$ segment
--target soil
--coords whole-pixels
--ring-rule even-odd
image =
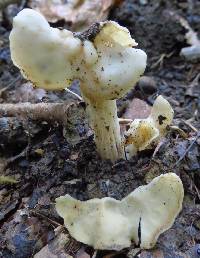
[[[148,65],[145,75],[155,82],[139,84],[124,98],[118,102],[119,112],[121,117],[132,99],[139,98],[151,105],[158,93],[167,98],[175,110],[174,124],[186,132],[187,137],[183,138],[180,134],[174,131],[169,133],[156,154],[152,151],[143,151],[130,161],[120,160],[114,165],[109,161],[102,161],[96,152],[93,135],[88,126],[83,103],[79,103],[76,98],[64,91],[58,92],[47,92],[43,90],[33,89],[31,85],[27,85],[17,68],[13,66],[10,57],[8,36],[11,28],[12,17],[19,11],[18,5],[12,5],[3,10],[0,22],[0,103],[8,103],[29,102],[33,103],[46,102],[59,102],[74,103],[70,108],[68,120],[69,125],[66,129],[59,123],[48,123],[44,121],[32,121],[20,116],[0,118],[0,175],[9,176],[17,181],[12,184],[0,183],[0,257],[7,258],[50,257],[92,257],[101,258],[118,257],[167,258],[200,257],[200,154],[199,149],[200,143],[199,124],[200,90],[199,80],[200,63],[186,61],[179,54],[182,48],[187,46],[185,38],[185,30],[177,20],[169,14],[171,10],[187,19],[193,29],[197,31],[200,37],[200,2],[196,0],[181,1],[169,0],[164,1],[160,0],[139,1],[125,0],[112,9],[109,18],[118,22],[128,28],[140,47],[148,53]],[[138,254],[134,253],[134,245],[120,252],[102,251],[95,252],[92,248],[77,242],[69,236],[66,229],[62,227],[63,221],[55,211],[55,198],[67,193],[80,200],[109,196],[120,200],[140,185],[148,183],[153,177],[168,172],[174,172],[180,176],[184,184],[185,194],[183,209],[172,228],[161,235],[154,249],[146,251],[142,250]],[[78,85],[76,81],[72,86],[72,90],[79,94]]]

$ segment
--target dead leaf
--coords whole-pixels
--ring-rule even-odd
[[[135,120],[133,119],[142,119],[147,118],[150,114],[151,108],[147,103],[142,100],[135,98],[130,102],[129,106],[126,110],[123,116],[123,118]]]
[[[81,31],[85,29],[93,23],[106,20],[110,9],[117,1],[115,0],[71,0],[67,1],[63,0],[51,0],[53,1],[45,0],[29,0],[29,6],[43,14],[49,22],[53,22],[54,23],[60,20],[64,20],[72,26],[72,30],[77,31]]]
[[[90,258],[90,255],[85,252],[84,248],[82,248],[79,250],[78,251],[76,254],[75,258]]]
[[[69,239],[67,235],[63,233],[59,234],[54,240],[50,241],[47,245],[42,248],[38,253],[34,255],[34,258],[55,258],[59,257],[66,258],[71,258],[73,257],[66,253],[65,248],[66,245],[69,241]]]
[[[130,123],[129,121],[128,123],[128,119],[134,120],[135,119],[143,119],[148,117],[151,111],[151,107],[144,101],[136,98],[134,98],[129,104],[127,109],[125,111],[123,115],[121,120],[120,121],[120,128],[122,136],[127,129],[127,127]],[[122,124],[123,119],[127,120],[127,123]]]

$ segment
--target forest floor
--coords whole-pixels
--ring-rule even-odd
[[[143,151],[130,161],[120,160],[114,165],[108,161],[102,161],[96,152],[93,135],[88,126],[83,103],[79,102],[77,98],[65,91],[55,92],[49,92],[39,89],[35,89],[23,79],[18,70],[11,62],[9,47],[9,35],[12,25],[12,17],[19,11],[17,5],[4,9],[0,16],[0,103],[16,103],[20,102],[41,103],[64,103],[69,104],[68,117],[68,126],[63,131],[63,126],[57,122],[35,121],[19,115],[7,117],[0,117],[0,176],[8,176],[15,180],[11,183],[0,182],[0,257],[7,258],[26,258],[30,257],[41,258],[65,257],[88,258],[131,258],[135,257],[146,258],[171,258],[200,257],[200,136],[199,132],[200,126],[200,62],[187,60],[180,56],[181,49],[188,46],[185,37],[186,31],[175,14],[186,19],[200,38],[200,4],[198,0],[182,1],[168,0],[164,1],[158,0],[140,1],[124,0],[110,11],[109,18],[128,28],[141,49],[146,50],[148,57],[148,65],[145,73],[146,79],[140,83],[125,97],[118,102],[119,116],[124,118],[127,108],[135,107],[135,99],[140,99],[139,105],[152,104],[158,94],[163,94],[173,107],[175,112],[174,124],[180,127],[187,135],[181,134],[175,131],[169,133],[156,154],[152,151]],[[62,227],[63,221],[55,211],[55,198],[67,193],[80,200],[109,196],[120,200],[140,185],[148,183],[153,177],[168,172],[173,172],[180,176],[183,182],[185,193],[183,208],[171,229],[161,235],[155,247],[151,250],[141,250],[139,254],[134,254],[134,245],[120,252],[108,251],[95,251],[90,247],[82,244],[71,238],[66,229]],[[79,94],[78,84],[74,83],[70,89]],[[134,118],[141,116],[141,105]]]

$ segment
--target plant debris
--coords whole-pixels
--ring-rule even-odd
[[[107,19],[111,7],[115,4],[116,0],[92,0],[94,1],[86,0],[72,0],[68,1],[60,0],[56,1],[40,0],[29,0],[29,6],[43,14],[49,22],[54,23],[63,20],[68,23],[71,27],[73,31],[82,31],[86,29],[95,22],[103,21]]]

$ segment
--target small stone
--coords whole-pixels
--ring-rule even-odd
[[[12,25],[13,21],[13,19],[17,14],[19,12],[19,8],[17,4],[11,4],[6,7],[4,13],[5,11],[5,18],[7,22],[11,25]]]
[[[145,94],[150,95],[156,92],[157,90],[156,82],[155,81],[152,77],[146,76],[142,76],[139,81],[138,84],[139,87]]]

